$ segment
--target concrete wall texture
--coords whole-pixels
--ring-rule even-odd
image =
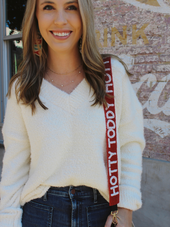
[[[134,212],[133,217],[134,223],[136,227],[169,227],[170,225],[170,182],[169,178],[170,174],[170,162],[164,161],[155,160],[147,158],[143,158],[143,164],[142,187],[142,196],[143,204],[142,208],[137,211]]]
[[[133,85],[133,87],[143,107],[146,144],[144,152],[144,157],[152,158],[162,160],[170,161],[170,0],[93,0],[95,15],[95,23],[96,35],[101,53],[111,53],[117,55],[125,61],[128,66],[129,70],[133,75],[130,79]]]

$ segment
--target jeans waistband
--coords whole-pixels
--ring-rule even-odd
[[[97,203],[97,199],[99,195],[101,196],[98,190],[97,189],[86,186],[67,186],[65,187],[50,187],[43,197],[43,200],[46,201],[47,199],[48,194],[50,194],[58,196],[66,197],[70,197],[71,194],[77,194],[75,195],[82,197],[80,196],[87,197],[93,197],[94,199],[94,203]]]

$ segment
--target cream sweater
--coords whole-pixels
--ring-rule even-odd
[[[106,156],[105,119],[103,106],[91,106],[93,98],[86,79],[79,84],[71,94],[67,94],[43,79],[40,95],[40,98],[49,110],[44,110],[36,101],[36,114],[32,116],[31,112],[31,108],[21,104],[17,104],[13,86],[11,99],[8,99],[4,123],[2,131],[4,139],[5,150],[6,150],[3,162],[2,180],[0,190],[1,199],[0,208],[0,227],[21,227],[22,205],[31,200],[43,196],[50,186],[84,185],[98,189],[105,199],[109,202],[109,196],[107,179]],[[124,68],[121,63],[112,58],[112,68],[115,91],[116,112],[117,116],[118,159],[120,191],[120,203],[117,205],[123,207],[133,210],[141,208],[141,197],[140,186],[142,166],[142,154],[145,144],[143,132],[143,123],[142,108],[135,94]]]

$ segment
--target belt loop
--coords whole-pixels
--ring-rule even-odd
[[[97,203],[97,189],[95,189],[93,188],[94,201],[94,203]]]
[[[47,192],[46,192],[43,197],[43,201],[47,201]]]

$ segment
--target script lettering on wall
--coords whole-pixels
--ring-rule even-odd
[[[153,6],[160,6],[157,0],[136,0],[136,1],[147,4]]]
[[[157,12],[167,14],[165,13],[169,14],[170,10],[170,4],[168,4],[169,2],[169,0],[123,0],[124,2],[129,3],[137,7],[140,7],[141,9],[150,10],[154,12]]]

